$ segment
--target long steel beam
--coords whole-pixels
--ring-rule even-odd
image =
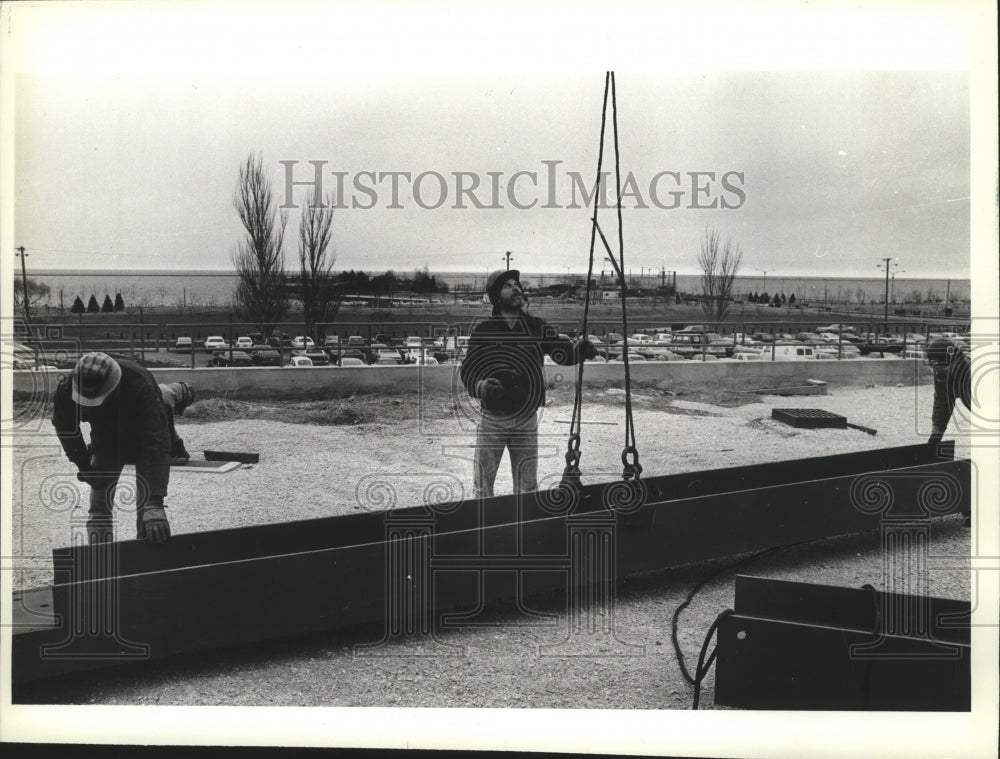
[[[891,520],[925,519],[970,508],[970,462],[952,459],[949,447],[912,446],[646,479],[638,489],[619,482],[585,486],[581,490],[538,493],[177,536],[161,547],[130,541],[99,546],[80,545],[54,552],[56,581],[51,590],[54,618],[31,617],[33,628],[14,635],[12,671],[15,682],[139,660],[381,621],[384,627],[381,643],[397,636],[477,623],[477,614],[491,601],[515,602],[530,617],[529,599],[540,594],[562,594],[576,619],[597,620],[596,608],[613,604],[614,584],[625,575],[879,527]]]

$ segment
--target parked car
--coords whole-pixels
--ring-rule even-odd
[[[367,345],[367,341],[361,336],[356,335],[348,336],[347,343],[348,347],[363,347]]]
[[[276,330],[268,337],[267,341],[268,345],[277,348],[291,345],[291,337],[286,333]]]
[[[424,344],[423,338],[419,336],[407,336],[404,341],[403,348],[414,349],[419,349],[423,348]]]
[[[850,342],[845,341],[836,346],[831,346],[830,349],[836,354],[839,350],[840,358],[848,359],[859,358],[861,355],[861,351],[857,346]]]
[[[815,360],[815,350],[812,346],[800,344],[798,345],[778,345],[773,348],[773,359],[778,361],[787,360]]]
[[[285,367],[298,368],[304,368],[313,367],[313,363],[311,359],[305,356],[297,355],[292,355]]]
[[[251,356],[247,353],[243,351],[233,350],[225,350],[214,353],[211,362],[213,365],[221,367],[226,366],[251,366],[253,362]]]
[[[821,336],[814,332],[803,331],[795,334],[794,337],[798,341],[809,344],[816,344],[825,342]]]
[[[252,338],[248,336],[241,336],[236,339],[235,347],[239,349],[244,350],[252,348],[254,344]]]
[[[628,352],[628,361],[631,363],[646,362],[647,360],[643,355],[636,353]],[[617,362],[624,363],[624,359],[620,353],[609,358],[607,363]]]
[[[291,342],[291,347],[296,348],[304,348],[302,347],[312,348],[316,347],[312,337],[305,337],[300,335],[293,338]]]
[[[694,354],[700,354],[704,353],[718,357],[726,355],[726,348],[720,345],[712,345],[707,335],[699,332],[679,332],[672,335],[669,349],[675,353],[688,357]]]
[[[698,361],[718,361],[723,359],[724,357],[708,353],[703,354],[699,353],[694,353],[688,357],[689,360]]]
[[[323,344],[325,348],[332,348],[336,349],[340,344],[340,339],[338,335],[328,335],[324,338],[324,342]]]
[[[330,350],[326,351],[330,365],[336,365],[340,359],[347,358],[357,359],[364,363],[368,363],[368,354],[357,349],[348,349],[346,348],[339,351],[335,350]]]
[[[819,334],[828,333],[837,334],[843,332],[855,332],[855,328],[853,326],[845,324],[833,324],[821,327],[817,327],[814,331]]]
[[[765,360],[765,356],[758,352],[744,351],[733,352],[732,359],[740,361],[760,361]]]
[[[345,356],[334,362],[336,366],[346,367],[349,366],[366,366],[365,362],[363,359],[353,356]]]
[[[653,347],[646,354],[648,360],[657,361],[681,361],[685,360],[685,357],[666,348]]]
[[[258,347],[251,351],[250,355],[252,364],[256,366],[281,366],[282,360],[281,354],[278,350],[268,347]]]
[[[174,347],[174,351],[179,353],[184,352],[191,352],[193,348],[193,342],[191,336],[181,336],[176,339]]]
[[[416,359],[409,362],[418,365],[437,365],[441,362],[433,355],[429,353],[422,356],[417,356]]]
[[[212,353],[218,350],[228,349],[228,343],[220,336],[208,336],[204,342],[204,350],[208,353]]]
[[[833,332],[826,332],[822,333],[817,333],[820,339],[831,346],[843,342],[843,339],[839,333]]]
[[[315,346],[312,346],[305,349],[293,349],[291,355],[294,356],[303,356],[309,358],[314,366],[326,366],[329,362],[329,356],[325,351]]]
[[[752,336],[744,333],[734,333],[733,337],[734,341],[737,346],[752,346],[759,345],[763,342],[756,339]]]
[[[398,365],[404,363],[404,357],[398,349],[383,347],[384,348],[374,349],[371,351],[370,364],[387,365]]]

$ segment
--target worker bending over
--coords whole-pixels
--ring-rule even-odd
[[[77,478],[90,486],[89,518],[87,522],[89,541],[93,543],[111,541],[113,533],[112,506],[118,481],[125,464],[135,464],[136,473],[137,538],[160,544],[171,535],[164,504],[169,481],[171,444],[170,424],[159,386],[147,369],[131,361],[114,359],[104,353],[92,352],[81,357],[70,375],[60,381],[54,396],[53,424],[66,455],[78,468]],[[86,445],[80,425],[83,421],[91,425],[91,443]]]

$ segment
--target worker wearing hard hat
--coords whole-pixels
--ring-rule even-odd
[[[527,301],[517,270],[498,270],[487,278],[486,294],[493,307],[492,315],[475,326],[471,333],[467,353],[461,364],[460,378],[471,397],[479,399],[482,413],[478,426],[474,459],[474,492],[479,497],[493,496],[495,478],[505,449],[510,453],[514,493],[537,490],[537,446],[538,410],[545,402],[545,384],[543,370],[543,354],[548,354],[557,364],[574,365],[599,354],[593,344],[585,339],[577,342],[559,337],[555,328],[526,312]]]
[[[175,423],[175,416],[182,416],[187,407],[193,403],[195,398],[194,389],[187,383],[182,381],[176,383],[160,384],[159,387],[166,410],[171,441],[171,463],[180,464],[189,460],[190,456],[185,447],[183,441],[177,433]]]
[[[934,444],[939,443],[949,424],[957,400],[960,399],[967,409],[971,409],[971,358],[965,345],[950,337],[939,337],[930,341],[925,348],[926,358],[934,373],[934,399],[932,413],[932,431],[928,442]]]
[[[118,481],[125,464],[135,464],[136,475],[137,538],[160,544],[171,534],[164,505],[169,479],[171,443],[167,413],[158,384],[147,369],[131,361],[114,359],[104,353],[94,352],[81,356],[70,376],[61,380],[54,394],[52,421],[66,455],[78,467],[77,479],[90,485],[88,532],[90,542],[109,542],[113,534],[112,506]],[[91,445],[85,444],[80,425],[83,421],[90,424]]]

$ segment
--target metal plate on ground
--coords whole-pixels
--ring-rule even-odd
[[[253,452],[237,452],[213,451],[205,450],[204,455],[205,461],[225,461],[256,464],[259,463],[259,453]]]
[[[204,473],[213,473],[215,474],[228,472],[240,466],[240,462],[236,461],[205,461],[190,460],[181,464],[171,464],[171,471],[190,471]]]
[[[846,417],[819,409],[809,409],[789,408],[779,409],[772,409],[772,418],[798,428],[847,428],[847,423]]]

